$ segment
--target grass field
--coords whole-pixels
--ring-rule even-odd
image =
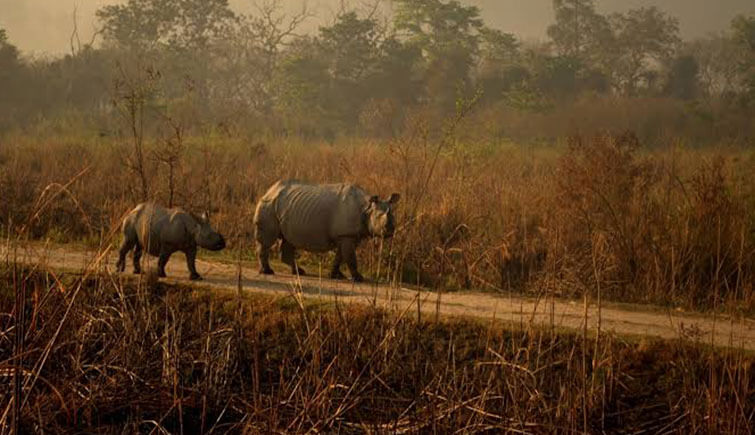
[[[501,322],[458,319],[418,320],[408,312],[347,305],[313,303],[290,297],[236,295],[146,279],[134,280],[91,270],[74,274],[7,261],[0,272],[0,389],[0,428],[56,432],[355,432],[607,432],[750,433],[755,425],[754,356],[741,348],[724,350],[682,340],[660,341],[548,328],[514,328]],[[6,135],[0,148],[0,222],[8,246],[42,240],[101,248],[118,243],[121,217],[147,193],[154,201],[213,212],[213,223],[226,237],[229,247],[221,254],[200,253],[210,259],[253,264],[252,217],[256,200],[276,179],[293,177],[315,181],[352,181],[381,196],[401,192],[397,236],[384,244],[364,242],[359,253],[363,273],[381,282],[414,284],[439,293],[466,289],[646,305],[649,311],[668,307],[752,317],[755,307],[755,152],[737,147],[696,149],[676,144],[649,150],[629,134],[579,138],[551,146],[474,142],[438,137],[420,123],[398,139],[377,143],[359,141],[319,144],[278,141],[260,142],[223,134],[185,138],[178,146],[145,142],[140,171],[129,142],[106,137]],[[301,262],[316,264],[326,259],[302,253]]]

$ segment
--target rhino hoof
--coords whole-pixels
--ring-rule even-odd
[[[293,275],[306,276],[306,273],[304,269],[300,268],[296,269],[293,269],[292,272]]]
[[[259,274],[264,275],[274,275],[274,271],[272,269],[268,268],[266,269],[264,268],[259,270]]]
[[[167,277],[167,273],[166,275],[165,271],[159,271],[157,275],[159,278],[163,278]]]
[[[352,281],[356,283],[360,283],[364,282],[364,277],[361,275],[356,275],[352,277]]]
[[[190,280],[195,281],[200,281],[204,279],[198,274],[193,274],[190,276]]]
[[[346,279],[346,276],[342,273],[339,271],[335,272],[333,272],[330,274],[330,278],[333,279],[341,280]]]

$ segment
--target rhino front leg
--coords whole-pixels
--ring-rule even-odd
[[[342,239],[339,244],[339,248],[342,258],[346,263],[349,268],[352,278],[356,282],[363,282],[364,280],[363,276],[359,273],[357,263],[356,250],[357,244],[355,240],[349,238],[347,239]]]
[[[300,267],[296,263],[296,251],[295,247],[284,239],[281,245],[281,261],[291,267],[291,273],[295,275],[306,275],[306,272]]]
[[[137,241],[135,245],[134,251],[133,254],[133,273],[136,274],[140,274],[141,272],[140,261],[142,254],[142,248],[141,244]]]
[[[158,261],[158,276],[161,277],[165,277],[167,276],[165,270],[165,268],[172,254],[172,252],[164,251],[160,253]]]
[[[190,277],[189,279],[194,281],[198,280],[202,280],[202,277],[197,273],[195,264],[197,250],[195,248],[186,251],[185,253],[187,265],[187,267],[190,273]]]
[[[341,271],[340,266],[342,262],[343,257],[341,251],[341,247],[339,243],[335,250],[335,256],[333,264],[330,275],[330,279],[345,279],[345,277]]]

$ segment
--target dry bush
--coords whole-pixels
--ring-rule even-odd
[[[748,199],[739,186],[727,160],[723,156],[704,157],[691,168],[679,168],[675,150],[665,156],[641,155],[638,140],[631,133],[618,136],[602,136],[587,140],[574,138],[559,165],[559,174],[556,231],[562,235],[562,248],[558,271],[565,288],[586,291],[601,289],[611,299],[682,304],[712,307],[724,302],[741,303],[751,306],[755,252],[752,222],[753,211],[746,206]]]
[[[401,312],[391,313],[353,306],[307,306],[294,302],[295,298],[246,298],[162,284],[154,281],[123,280],[106,274],[59,275],[22,269],[12,263],[0,277],[0,357],[0,429],[18,425],[22,432],[111,433],[157,431],[203,433],[211,431],[259,433],[347,432],[483,432],[514,431],[531,433],[620,431],[742,433],[752,430],[755,389],[751,357],[738,350],[722,351],[680,341],[630,344],[605,335],[598,338],[557,333],[553,330],[517,330],[501,324],[461,321],[416,323]],[[21,388],[13,393],[16,378]]]

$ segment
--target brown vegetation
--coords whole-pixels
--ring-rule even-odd
[[[755,304],[755,181],[755,154],[741,149],[696,150],[673,145],[661,150],[641,149],[634,135],[575,137],[562,147],[528,147],[503,144],[485,145],[464,142],[465,120],[452,127],[459,133],[438,138],[420,118],[401,138],[381,143],[298,144],[289,142],[261,143],[218,133],[184,139],[167,168],[160,144],[145,144],[145,179],[150,199],[194,209],[214,209],[213,222],[229,239],[231,250],[243,249],[245,259],[252,260],[252,214],[256,200],[276,179],[291,177],[315,181],[354,181],[374,193],[401,192],[404,198],[398,212],[399,231],[392,242],[383,244],[364,243],[361,257],[372,274],[389,281],[400,280],[446,290],[469,287],[579,297],[586,291],[614,300],[678,305],[705,309],[726,307],[751,313]],[[96,246],[114,241],[112,234],[124,213],[142,198],[141,175],[130,170],[130,146],[105,139],[60,138],[43,140],[11,135],[0,150],[0,220],[7,235],[25,227],[25,236],[63,241],[83,240]]]
[[[562,334],[552,329],[511,330],[503,324],[465,321],[416,323],[408,313],[386,313],[372,308],[307,306],[295,298],[241,297],[161,284],[150,280],[123,280],[106,274],[60,275],[12,266],[2,269],[0,313],[0,341],[0,428],[10,428],[15,421],[22,432],[192,432],[296,433],[313,431],[378,432],[524,431],[528,433],[630,431],[697,433],[746,433],[752,430],[755,393],[752,356],[736,350],[724,352],[680,341],[631,344],[609,335]],[[19,296],[14,305],[10,294]]]

